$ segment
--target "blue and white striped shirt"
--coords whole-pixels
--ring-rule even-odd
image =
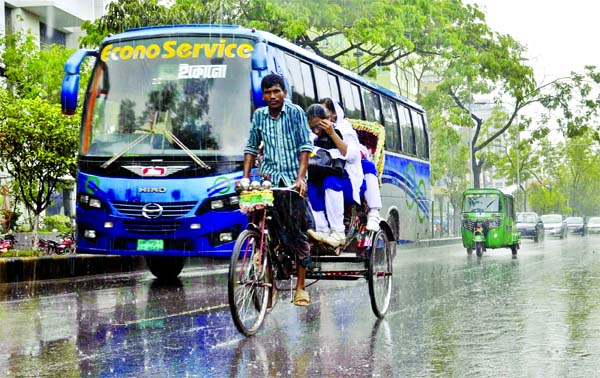
[[[286,100],[277,119],[270,117],[269,107],[263,107],[256,110],[253,115],[252,124],[248,141],[244,152],[257,156],[261,140],[264,146],[264,160],[261,166],[261,173],[269,176],[275,186],[282,180],[286,186],[291,186],[297,178],[299,166],[299,152],[311,152],[313,148],[305,112],[298,106]]]

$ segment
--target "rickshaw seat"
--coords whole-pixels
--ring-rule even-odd
[[[385,158],[384,153],[385,133],[385,129],[382,125],[375,122],[355,119],[347,119],[347,121],[351,123],[358,136],[359,141],[368,149],[372,156],[372,159],[375,164],[380,182],[383,173]]]

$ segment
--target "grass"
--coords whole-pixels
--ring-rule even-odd
[[[0,258],[22,257],[33,257],[45,255],[42,252],[38,251],[12,250],[8,250],[7,252],[1,253],[0,254]]]

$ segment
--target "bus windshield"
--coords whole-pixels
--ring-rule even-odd
[[[251,109],[250,87],[251,67],[251,55],[254,42],[248,39],[229,37],[210,37],[173,36],[166,38],[145,39],[115,43],[103,46],[88,89],[81,139],[81,156],[106,157],[108,165],[122,156],[189,156],[200,164],[202,156],[236,159],[242,156],[250,125]]]

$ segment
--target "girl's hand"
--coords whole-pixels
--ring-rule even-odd
[[[322,129],[330,136],[335,133],[335,130],[332,122],[328,120],[324,119],[319,122],[319,127]]]

